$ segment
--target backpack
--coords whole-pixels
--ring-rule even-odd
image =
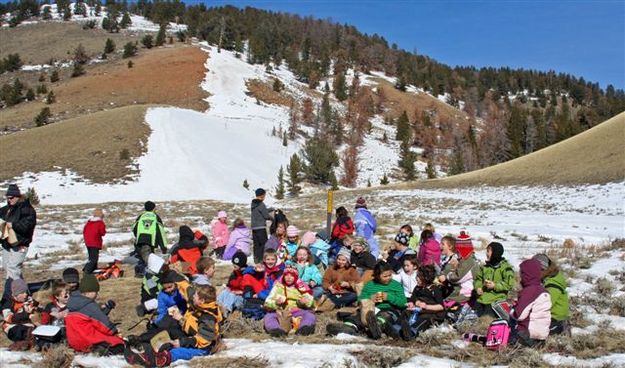
[[[110,278],[118,278],[123,277],[123,271],[120,267],[122,261],[116,260],[113,262],[109,263],[107,267],[99,269],[94,270],[93,274],[94,273],[97,280],[100,281],[106,280]]]
[[[511,332],[511,329],[507,321],[503,319],[497,319],[492,322],[489,327],[487,331],[485,346],[490,350],[496,351],[507,346]]]
[[[243,317],[248,318],[255,320],[260,320],[264,318],[266,312],[263,307],[264,305],[264,301],[260,299],[256,298],[250,298],[245,300],[244,304],[241,310]]]

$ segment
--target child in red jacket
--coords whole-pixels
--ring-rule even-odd
[[[345,207],[342,206],[336,209],[336,220],[332,227],[331,239],[330,242],[331,246],[330,253],[330,258],[335,259],[340,249],[343,245],[344,247],[343,240],[346,235],[353,235],[354,231],[354,227],[352,219],[348,216],[348,212]]]
[[[217,301],[224,309],[224,315],[228,315],[237,309],[241,309],[244,303],[243,292],[244,288],[243,281],[244,272],[247,267],[247,256],[241,251],[237,251],[232,258],[233,270],[227,282],[226,287],[217,297]]]
[[[97,267],[99,255],[99,251],[102,249],[103,239],[106,233],[106,226],[103,220],[104,216],[102,209],[96,208],[93,213],[93,216],[89,218],[83,229],[83,235],[88,254],[88,261],[83,270],[86,273],[92,273]]]

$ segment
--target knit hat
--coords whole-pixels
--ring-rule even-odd
[[[292,267],[286,267],[283,272],[282,277],[283,282],[285,276],[291,274],[295,279],[296,282],[299,277],[299,274],[296,268]]]
[[[92,274],[87,274],[89,273],[85,274],[84,274],[82,279],[80,283],[79,290],[81,293],[92,292],[99,292],[100,288],[99,283],[95,276]]]
[[[363,237],[362,237],[359,236],[354,238],[354,242],[352,243],[352,247],[357,244],[363,247],[364,249],[364,251],[369,251],[370,249],[369,245],[366,239]]]
[[[151,201],[147,201],[146,203],[145,201],[144,207],[146,211],[153,211],[155,209],[156,205],[155,203]]]
[[[226,211],[222,211],[224,210],[220,211],[219,211],[217,215],[217,218],[226,218],[228,217]]]
[[[233,256],[232,260],[231,260],[233,264],[241,268],[243,268],[247,267],[247,257],[244,252],[243,252],[239,250]]]
[[[316,236],[327,243],[329,242],[329,238],[328,233],[325,229],[322,229],[316,232]]]
[[[179,236],[180,240],[187,239],[185,240],[190,240],[194,239],[195,235],[192,229],[189,227],[185,225],[181,225],[179,229]]]
[[[9,184],[6,194],[6,197],[20,197],[21,195],[21,193],[18,186],[15,184]]]
[[[409,235],[400,232],[394,237],[395,242],[399,243],[405,246],[407,246],[409,243]]]
[[[263,195],[267,192],[262,188],[259,188],[255,190],[255,196],[258,197]]]
[[[337,256],[337,260],[339,256],[343,256],[347,258],[348,263],[351,263],[351,252],[348,248],[344,247],[342,247],[338,253]]]
[[[299,236],[299,230],[296,226],[292,225],[289,225],[286,230],[287,233],[287,237],[295,237]]]
[[[148,264],[147,266],[148,270],[155,274],[161,273],[160,272],[165,262],[162,258],[153,253],[150,253],[148,257]]]
[[[504,254],[504,249],[502,244],[497,242],[491,242],[487,247],[487,248],[491,248],[491,255],[490,259],[488,263],[492,265],[497,265],[502,260],[503,252]]]
[[[307,247],[311,245],[316,242],[316,237],[315,233],[311,231],[308,231],[302,236],[301,241],[302,246],[306,246]]]
[[[173,271],[174,270],[169,270],[162,276],[160,280],[162,284],[169,283],[174,283],[178,281],[179,279],[177,272]]]
[[[26,282],[22,279],[13,279],[11,283],[11,293],[14,297],[20,295],[18,294],[27,293],[28,291],[28,287]]]
[[[79,283],[79,271],[74,268],[68,268],[63,271],[62,276],[63,281],[67,283]]]
[[[465,231],[460,231],[460,235],[456,239],[456,250],[462,259],[467,258],[474,250],[474,245],[473,247],[471,236]]]
[[[364,198],[363,197],[359,197],[356,202],[355,208],[367,208],[366,202]]]
[[[542,264],[541,265],[543,272],[546,268],[547,269],[551,262],[549,258],[546,254],[537,254],[531,258],[538,261]]]

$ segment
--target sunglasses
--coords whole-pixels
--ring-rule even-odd
[[[10,200],[17,198],[18,197],[12,196],[8,196],[7,199]]]

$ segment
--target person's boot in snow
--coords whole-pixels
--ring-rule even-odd
[[[368,311],[365,318],[366,321],[366,325],[369,331],[370,335],[372,339],[380,339],[382,335],[382,331],[380,327],[379,323],[374,311]]]
[[[267,333],[272,337],[283,337],[287,335],[288,334],[284,331],[280,329],[272,329],[267,331]]]
[[[331,336],[335,336],[341,333],[343,333],[351,335],[358,335],[358,329],[355,327],[349,324],[341,323],[331,323],[326,326],[326,330],[327,334]]]
[[[309,326],[303,326],[299,328],[296,332],[297,335],[306,336],[314,334],[315,330],[315,326]]]

